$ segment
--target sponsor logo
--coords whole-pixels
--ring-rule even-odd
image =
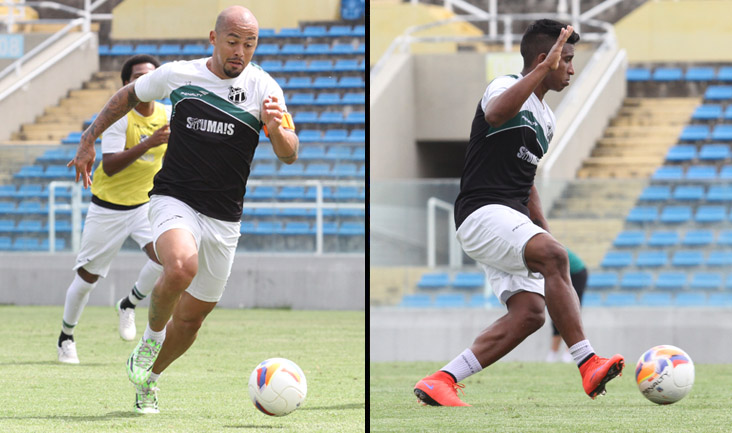
[[[229,135],[230,136],[234,134],[235,130],[235,125],[232,123],[221,122],[207,119],[203,119],[188,117],[187,120],[186,127],[189,129],[212,133]]]
[[[517,155],[518,158],[526,161],[534,165],[538,165],[539,161],[539,158],[528,150],[525,146],[521,146]]]
[[[230,87],[229,90],[228,99],[232,102],[238,104],[246,101],[246,94],[244,89],[236,87]]]
[[[157,227],[159,228],[165,224],[173,220],[182,218],[182,216],[178,215],[174,215],[159,223]]]

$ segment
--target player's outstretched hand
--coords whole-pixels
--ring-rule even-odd
[[[151,147],[155,147],[168,142],[170,134],[170,129],[169,124],[167,124],[155,131],[148,139]]]
[[[269,131],[274,131],[281,125],[283,118],[283,111],[279,104],[277,96],[270,96],[264,99],[261,116],[262,120],[267,127]]]
[[[91,175],[93,164],[95,160],[96,152],[93,145],[86,147],[82,145],[79,145],[75,156],[67,165],[67,167],[74,166],[76,171],[75,180],[77,183],[82,178],[84,188],[88,188],[91,184]]]
[[[567,27],[562,29],[559,36],[557,40],[549,52],[544,62],[548,64],[551,70],[555,70],[558,68],[560,59],[561,59],[561,54],[564,46],[569,37],[573,34],[573,28],[570,24]]]

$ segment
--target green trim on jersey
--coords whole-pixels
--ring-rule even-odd
[[[248,112],[240,108],[210,91],[198,86],[186,85],[176,89],[171,93],[170,97],[173,107],[182,100],[188,98],[193,98],[201,100],[232,116],[251,127],[258,133],[262,127],[262,123],[254,116]]]
[[[522,110],[515,116],[504,124],[497,128],[490,127],[486,136],[487,137],[503,130],[524,126],[528,126],[535,131],[538,143],[539,143],[545,155],[548,150],[548,142],[542,127],[540,126],[532,112],[528,110]]]
[[[568,248],[564,247],[567,251],[568,255],[570,271],[570,274],[574,274],[574,273],[582,271],[586,266],[584,262],[572,251]]]

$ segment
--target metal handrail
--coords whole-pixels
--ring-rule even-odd
[[[449,239],[449,264],[451,268],[459,268],[462,264],[462,250],[458,243],[455,235],[456,231],[455,223],[452,215],[454,208],[453,204],[439,199],[435,197],[431,197],[427,201],[427,266],[431,268],[436,267],[436,211],[440,209],[448,212],[448,222],[447,226]]]

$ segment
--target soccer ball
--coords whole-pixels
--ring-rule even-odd
[[[251,374],[248,387],[251,399],[257,409],[270,416],[283,416],[289,414],[300,406],[306,397],[307,387],[305,375],[298,365],[291,361],[283,358],[271,358],[260,363]]]
[[[695,374],[694,365],[689,355],[679,348],[671,345],[660,345],[650,349],[641,356],[636,366],[635,375],[638,386],[642,394],[649,400],[658,404],[672,404],[684,398],[692,388]]]

